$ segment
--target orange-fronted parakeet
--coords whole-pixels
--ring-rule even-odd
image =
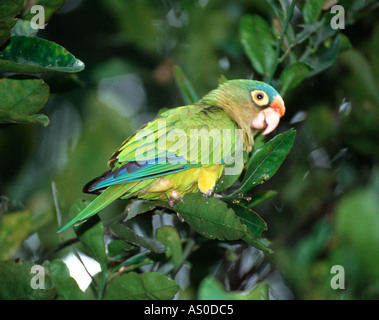
[[[281,116],[286,112],[283,100],[276,90],[266,83],[252,80],[231,80],[225,82],[194,104],[171,109],[162,113],[156,118],[143,126],[127,139],[113,155],[108,163],[109,170],[99,177],[90,181],[82,191],[100,195],[59,231],[63,231],[77,222],[89,218],[118,198],[126,199],[134,197],[144,199],[167,200],[171,203],[186,194],[200,192],[208,196],[212,193],[216,183],[226,169],[226,165],[231,163],[243,152],[248,153],[253,149],[254,135],[263,128],[262,136],[271,132],[277,127]],[[242,169],[243,161],[234,161]]]

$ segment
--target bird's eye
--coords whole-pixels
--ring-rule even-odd
[[[267,93],[261,90],[255,90],[251,91],[251,96],[254,103],[260,107],[267,106],[269,102],[269,99]]]

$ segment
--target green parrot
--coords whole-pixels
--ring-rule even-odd
[[[181,201],[184,194],[200,192],[207,197],[212,194],[216,183],[227,168],[232,168],[232,160],[236,162],[236,171],[241,173],[244,163],[236,158],[243,152],[250,153],[253,147],[255,134],[263,129],[262,135],[268,134],[276,128],[285,112],[285,108],[283,100],[276,90],[266,83],[252,80],[228,80],[194,104],[175,108],[164,112],[150,122],[144,125],[126,140],[114,153],[108,163],[109,170],[85,185],[82,192],[99,195],[73,219],[57,232],[61,232],[76,223],[92,216],[117,199],[135,198],[168,201],[171,207],[177,201]]]

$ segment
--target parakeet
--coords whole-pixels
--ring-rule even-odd
[[[99,195],[73,219],[58,231],[63,231],[77,222],[89,218],[117,199],[137,198],[169,201],[171,206],[175,201],[181,201],[184,194],[200,192],[207,197],[212,194],[216,183],[231,159],[235,159],[239,150],[249,154],[253,147],[255,134],[263,129],[262,135],[266,135],[275,129],[285,112],[284,101],[274,88],[263,82],[252,80],[228,80],[194,104],[167,110],[139,129],[125,141],[114,153],[108,163],[109,170],[85,185],[82,191]],[[242,161],[238,166],[244,166]]]

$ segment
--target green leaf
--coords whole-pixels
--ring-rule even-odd
[[[241,165],[241,171],[234,175],[229,174],[225,174],[223,173],[219,180],[216,183],[214,190],[217,193],[223,192],[225,191],[233,185],[239,178],[242,172],[243,168]],[[225,168],[234,166],[235,164],[228,165],[228,163],[225,167]]]
[[[262,232],[267,230],[267,226],[264,220],[256,213],[250,209],[244,207],[239,205],[234,204],[230,204],[230,208],[232,208],[237,216],[240,220],[247,228],[247,235],[242,238],[242,240],[255,247],[266,252],[272,252],[272,250],[268,247],[270,243],[269,241],[261,236]]]
[[[10,32],[14,25],[15,25],[18,20],[14,18],[22,11],[24,2],[23,0],[2,0],[0,3],[0,47],[8,40],[11,34]]]
[[[6,260],[12,258],[19,248],[22,243],[29,235],[31,231],[32,225],[32,217],[29,211],[19,211],[17,212],[9,213],[2,216],[0,227],[0,261]]]
[[[268,292],[268,286],[266,283],[262,283],[255,285],[252,289],[244,291],[227,291],[222,285],[219,281],[212,276],[208,276],[201,281],[199,288],[199,300],[268,300],[269,297]]]
[[[256,214],[255,212],[250,209],[234,204],[230,204],[230,209],[231,207],[234,211],[236,215],[240,220],[241,222],[247,226],[247,230],[249,234],[253,236],[258,238],[260,237],[262,232],[267,230],[267,226],[263,219]]]
[[[310,65],[313,69],[308,75],[309,78],[323,71],[333,65],[333,64],[337,58],[340,48],[340,37],[338,34],[334,39],[329,47],[323,46],[319,48],[316,52],[307,58],[304,62]]]
[[[322,8],[326,0],[313,0],[311,1],[305,1],[305,3],[303,9],[303,15],[305,23],[308,24],[313,23],[318,20],[319,17],[322,10]]]
[[[239,28],[239,37],[245,52],[254,68],[259,74],[267,76],[276,64],[276,57],[275,50],[273,46],[275,39],[268,23],[261,17],[257,15],[246,15],[242,17]]]
[[[10,38],[10,42],[4,50],[0,52],[0,72],[7,72],[30,73],[59,72],[64,72],[73,73],[81,71],[84,69],[84,63],[76,58],[64,48],[56,43],[39,38],[22,36],[14,36]]]
[[[300,84],[308,75],[310,71],[309,67],[306,63],[302,62],[297,62],[285,68],[282,72],[280,76],[281,85],[282,85],[281,91],[281,95],[284,96],[287,91],[294,88]]]
[[[303,30],[297,34],[296,35],[295,39],[295,43],[299,44],[300,43],[304,42],[304,41],[309,39],[311,35],[320,29],[324,24],[324,19],[321,19],[321,20],[310,24],[300,25],[300,27],[303,27]]]
[[[4,78],[0,80],[0,124],[5,123],[37,123],[46,126],[49,122],[48,118],[44,115],[35,113],[42,109],[47,102],[49,97],[49,87],[40,79],[16,79]]]
[[[154,239],[149,239],[151,238],[141,236],[137,234],[131,229],[119,223],[114,222],[109,225],[112,232],[118,237],[122,239],[131,244],[143,247],[156,253],[163,253],[166,251],[166,247],[160,242]]]
[[[139,274],[131,272],[114,278],[109,284],[105,296],[105,300],[169,300],[173,299],[179,288],[175,281],[163,275],[156,272],[150,272]]]
[[[188,105],[193,104],[199,100],[198,96],[195,91],[192,85],[187,77],[179,66],[174,66],[173,71],[177,85],[181,93],[183,99],[186,105]]]
[[[311,42],[313,47],[312,50],[315,51],[320,45],[324,43],[326,44],[331,42],[331,38],[335,37],[335,36],[338,32],[338,30],[330,28],[330,19],[328,19],[329,15],[330,14],[326,14],[321,21],[324,21],[324,25],[312,36],[312,38]]]
[[[182,255],[182,248],[181,239],[179,234],[174,227],[170,226],[163,226],[158,228],[156,232],[156,239],[165,245],[167,249],[165,253],[166,257],[171,261],[174,266],[178,266],[180,264]]]
[[[0,80],[1,109],[11,109],[16,112],[30,115],[39,111],[47,102],[49,93],[49,87],[40,79],[18,79],[4,78]]]
[[[202,194],[188,194],[183,197],[184,203],[178,202],[174,205],[174,209],[180,214],[191,227],[204,236],[211,239],[228,240],[234,240],[242,238],[246,233],[246,226],[240,223],[233,210],[227,207],[226,203],[214,197],[210,197],[206,200]]]
[[[134,246],[122,240],[113,240],[107,245],[108,253],[109,257],[110,257],[113,259],[120,259],[125,256],[125,252],[133,248]]]
[[[45,127],[49,125],[49,118],[45,115],[41,114],[37,114],[29,116],[24,114],[20,114],[16,112],[9,110],[0,109],[0,124],[3,123],[14,123],[33,124],[37,124],[41,125]]]
[[[108,261],[105,249],[104,238],[104,228],[102,223],[98,217],[94,216],[93,218],[89,220],[85,223],[74,229],[79,238],[81,243],[89,250],[90,254],[100,265],[102,270],[106,272]]]
[[[42,300],[53,299],[56,295],[56,290],[52,286],[51,278],[44,267],[40,273],[39,271],[33,272],[33,267],[37,265],[31,261],[24,261],[16,259],[18,260],[11,260],[0,262],[0,300]],[[38,288],[34,289],[31,284],[33,277],[38,277],[35,282],[39,286],[44,286],[46,289]]]
[[[269,179],[274,175],[281,165],[292,147],[295,137],[296,132],[293,128],[286,132],[278,135],[265,144],[255,152],[253,154],[251,159],[249,160],[245,175],[239,188],[231,194],[222,198],[225,200],[232,200],[238,197],[239,194],[245,193],[253,187],[258,185]]]
[[[256,193],[251,196],[251,200],[245,205],[244,206],[248,208],[252,208],[277,195],[277,191],[273,190],[267,190],[269,191],[264,191]]]
[[[58,299],[69,300],[81,300],[85,299],[84,293],[80,289],[78,285],[74,279],[70,275],[69,270],[64,262],[60,260],[54,260],[46,264],[48,269],[55,286],[55,288],[58,294]]]
[[[126,207],[125,211],[127,212],[127,216],[124,220],[124,222],[133,218],[137,215],[143,213],[153,210],[156,206],[156,203],[153,202],[148,200],[141,200],[137,199],[139,200],[131,200],[131,201]]]
[[[150,253],[149,251],[143,251],[129,258],[128,258],[121,263],[114,267],[112,271],[114,272],[118,272],[122,267],[122,272],[124,273],[135,269],[145,265],[152,264],[155,262],[149,257]]]

